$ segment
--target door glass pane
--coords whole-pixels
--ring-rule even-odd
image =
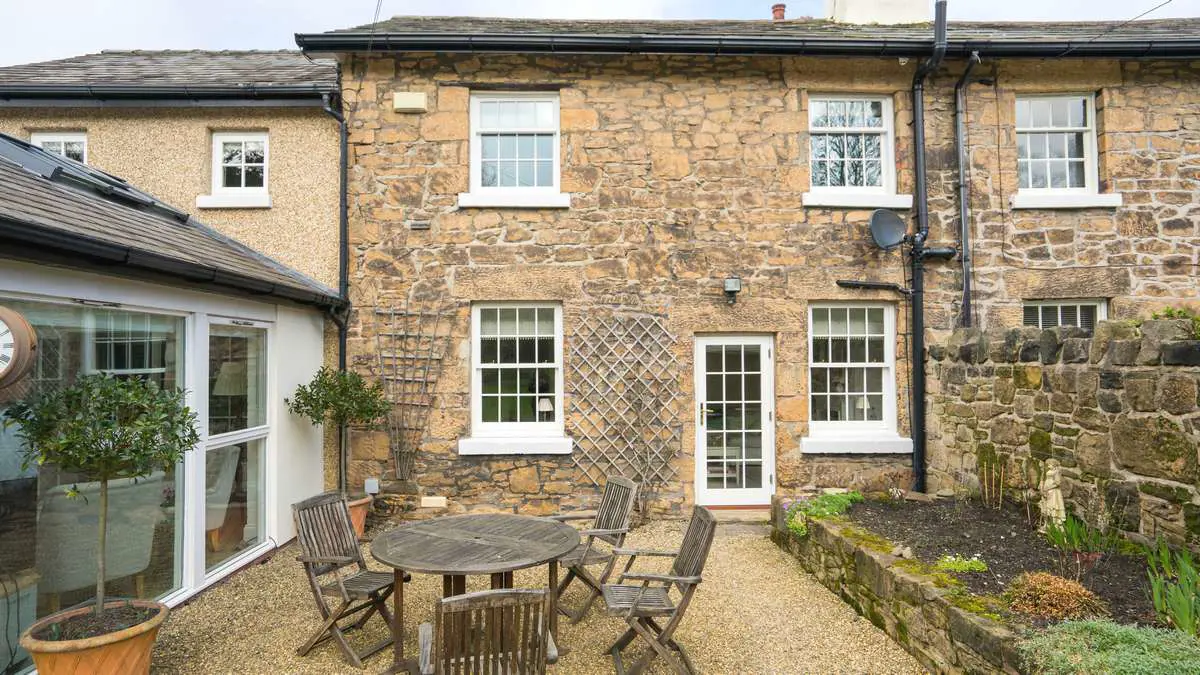
[[[266,424],[266,391],[267,387],[266,330],[261,328],[212,324],[210,328],[209,351],[209,436],[260,426]]]
[[[205,452],[206,500],[205,526],[206,534],[206,568],[211,569],[242,551],[263,541],[265,509],[263,501],[263,461],[265,439],[210,449]]]
[[[763,487],[762,466],[760,463],[748,463],[745,465],[744,480],[744,486],[751,489]]]
[[[17,636],[39,617],[86,602],[94,597],[99,485],[85,476],[67,473],[51,466],[22,468],[22,447],[16,426],[0,430],[0,673],[17,673],[33,666],[29,656],[17,645]],[[26,396],[70,385],[81,375],[100,371],[97,359],[122,358],[139,369],[109,370],[113,377],[152,379],[165,388],[182,387],[184,372],[184,319],[177,317],[119,310],[4,299],[1,303],[21,313],[35,327],[39,345],[36,363],[26,381]],[[160,468],[139,481],[124,479],[110,481],[106,557],[106,591],[113,596],[158,598],[180,587],[183,510],[183,471],[174,466]],[[74,485],[82,498],[68,498],[67,491]],[[0,414],[11,401],[0,402]]]

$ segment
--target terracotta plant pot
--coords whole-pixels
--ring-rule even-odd
[[[351,520],[357,537],[361,540],[364,538],[367,514],[370,510],[373,499],[372,495],[368,494],[360,498],[348,498],[348,504]]]
[[[49,625],[77,616],[88,614],[94,610],[93,606],[80,607],[56,613],[34,623],[21,635],[20,644],[32,656],[39,675],[144,675],[150,673],[151,653],[159,629],[169,614],[169,608],[165,604],[149,601],[127,601],[135,607],[158,609],[157,613],[149,620],[119,631],[86,639],[53,641],[35,639],[33,635]],[[126,600],[105,603],[105,608],[118,608],[126,605]]]

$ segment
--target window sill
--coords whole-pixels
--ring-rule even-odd
[[[202,209],[231,208],[271,208],[272,202],[269,193],[261,193],[257,194],[223,194],[201,195],[196,198],[196,207]]]
[[[1123,205],[1123,195],[1119,193],[1091,194],[1042,194],[1017,192],[1011,199],[1011,208],[1016,209],[1074,209],[1097,208],[1115,208]]]
[[[458,455],[532,455],[571,454],[573,447],[573,440],[564,436],[548,436],[546,437],[473,437],[461,438],[458,443]]]
[[[803,454],[910,454],[913,450],[912,439],[888,434],[849,436],[848,435],[807,437],[801,439],[801,450]]]
[[[809,191],[802,194],[802,206],[807,207],[877,208],[906,209],[912,208],[914,196],[905,194],[887,194],[863,192]]]
[[[458,207],[463,208],[569,208],[571,204],[571,193],[558,193],[552,192],[529,194],[523,194],[519,192],[500,192],[495,194],[481,193],[459,193],[458,198]]]

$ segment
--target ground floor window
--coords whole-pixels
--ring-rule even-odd
[[[1023,325],[1036,327],[1044,329],[1058,327],[1078,327],[1090,333],[1094,330],[1096,322],[1106,318],[1106,302],[1099,300],[1057,300],[1053,301],[1026,301],[1023,307]]]
[[[87,498],[98,493],[99,485],[51,467],[23,469],[16,428],[0,432],[0,673],[19,672],[31,663],[16,643],[20,632],[37,618],[93,598],[95,582],[96,531],[95,500]],[[23,314],[41,338],[38,360],[24,387],[26,392],[69,385],[81,375],[101,371],[121,377],[149,377],[170,388],[183,384],[186,322],[183,316],[55,303],[3,299],[3,304]],[[111,595],[150,598],[162,596],[180,587],[182,574],[181,548],[184,512],[182,467],[173,467],[140,480],[118,480],[110,483],[107,559],[107,585]],[[73,487],[83,498],[68,498],[68,490]],[[1,409],[12,400],[0,400]]]

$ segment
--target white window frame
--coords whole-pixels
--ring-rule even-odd
[[[1022,133],[1063,133],[1082,132],[1084,136],[1083,149],[1085,186],[1081,187],[1055,188],[1018,188],[1011,200],[1011,208],[1106,208],[1119,206],[1124,202],[1121,193],[1100,194],[1099,189],[1097,120],[1094,94],[1057,93],[1053,94],[1040,94],[1018,95],[1014,102],[1014,142]],[[1088,124],[1081,127],[1018,127],[1015,122],[1015,106],[1024,101],[1050,101],[1083,99]]]
[[[87,135],[86,131],[55,131],[53,132],[33,132],[30,136],[30,140],[31,144],[44,149],[44,144],[48,142],[82,142],[83,146],[83,163],[88,164],[88,148]],[[48,149],[47,152],[53,152]]]
[[[808,136],[806,154],[810,172],[810,189],[802,195],[802,204],[807,207],[827,206],[857,208],[911,208],[913,201],[912,195],[896,194],[895,136],[895,117],[892,97],[886,96],[851,94],[814,94],[809,96],[808,111]],[[836,133],[840,131],[854,133],[862,132],[881,135],[881,186],[812,186],[812,136],[821,133]],[[818,128],[814,126],[814,103],[831,101],[864,101],[881,103],[883,127],[854,127]]]
[[[1078,307],[1091,306],[1096,308],[1096,324],[1107,319],[1108,301],[1103,298],[1086,298],[1082,299],[1072,298],[1064,299],[1028,300],[1022,301],[1022,315],[1026,307],[1039,307],[1039,317],[1038,328],[1042,328],[1041,323],[1040,308],[1049,306],[1058,307],[1059,318],[1061,321],[1061,306],[1076,306],[1078,318]],[[1022,318],[1022,326],[1026,326],[1023,315]],[[1053,327],[1059,327],[1064,325],[1060,323]]]
[[[465,455],[496,454],[570,454],[572,443],[565,435],[564,382],[564,353],[562,304],[555,302],[489,302],[473,303],[471,313],[471,375],[470,384],[471,436],[459,440],[459,453]],[[498,308],[554,309],[554,334],[556,357],[553,364],[541,364],[555,367],[555,408],[557,419],[553,422],[483,422],[482,417],[482,375],[484,367],[480,360],[481,310]]]
[[[807,348],[810,362],[806,374],[806,407],[809,423],[808,436],[801,439],[801,450],[807,454],[834,453],[872,454],[908,453],[912,451],[912,439],[899,437],[898,430],[895,345],[896,341],[896,306],[892,303],[847,301],[809,304]],[[883,400],[883,419],[878,421],[813,421],[811,374],[816,364],[812,364],[813,344],[813,311],[817,309],[831,309],[852,308],[883,309],[884,323]],[[860,367],[849,362],[841,364],[820,364],[820,367]]]
[[[558,92],[494,92],[478,91],[470,94],[469,192],[458,194],[458,207],[528,208],[566,208],[570,206],[570,193],[561,193],[561,141],[560,98]],[[549,187],[483,187],[481,178],[482,150],[481,134],[494,132],[513,133],[554,133],[553,185]],[[552,101],[553,115],[552,127],[510,128],[483,128],[479,106],[484,102],[515,100]]]
[[[271,208],[270,187],[270,150],[269,133],[265,131],[256,132],[213,132],[211,140],[211,194],[197,196],[197,208]],[[223,185],[223,157],[222,146],[223,142],[262,142],[264,150],[263,187],[227,187]]]

